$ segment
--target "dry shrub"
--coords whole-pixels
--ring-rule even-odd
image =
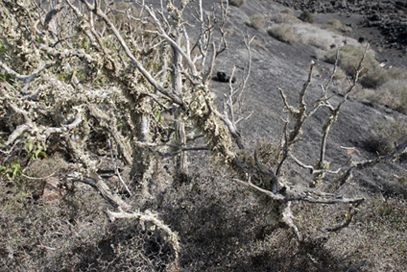
[[[381,155],[385,154],[391,151],[400,143],[406,138],[407,134],[407,121],[402,119],[398,119],[400,120],[395,120],[390,122],[382,123],[377,124],[372,130],[376,133],[373,137],[369,139],[368,143],[366,143],[366,148],[371,151],[377,153]],[[402,157],[407,157],[405,153]]]
[[[386,199],[382,197],[373,197],[363,206],[361,212],[357,214],[356,221],[355,228],[352,232],[348,231],[351,236],[347,238],[347,243],[349,248],[363,259],[369,259],[367,265],[363,268],[367,271],[404,271],[407,266],[407,241],[405,237],[407,222],[407,205],[406,200],[399,197],[390,197]]]
[[[397,67],[391,67],[387,69],[387,74],[390,79],[399,80],[405,80],[407,77],[407,73],[405,68]]]
[[[322,256],[325,261],[320,262],[326,266],[337,267],[343,259],[339,259],[323,248],[323,241],[313,239],[309,239],[303,244],[298,243],[292,231],[283,225],[271,225],[267,220],[258,198],[256,194],[231,182],[224,172],[214,171],[196,172],[190,184],[182,184],[175,188],[169,188],[158,197],[158,201],[153,199],[144,204],[148,207],[161,213],[164,221],[170,225],[172,229],[180,234],[182,248],[180,252],[179,264],[184,270],[204,271],[313,271],[313,265],[307,257],[306,253]],[[276,149],[273,144],[263,140],[260,144],[259,158],[267,167],[275,164]],[[316,206],[312,206],[311,212]]]
[[[407,114],[407,80],[390,80],[385,83],[368,98],[369,100],[374,101],[387,106],[402,113]]]
[[[379,79],[384,82],[375,89],[366,89],[359,93],[358,92],[358,96],[368,100],[368,101],[384,105],[392,109],[405,114],[407,113],[407,94],[406,90],[407,82],[407,74],[404,69],[398,68],[392,68],[387,70],[382,68],[379,75]],[[373,73],[372,77],[377,74],[378,73]]]
[[[398,181],[399,186],[402,188],[401,192],[406,200],[407,196],[407,169],[402,169],[398,171],[396,175],[395,173],[394,176]]]
[[[258,39],[254,39],[251,44],[251,45],[260,47],[266,50],[267,50],[267,48],[264,43],[263,43],[259,40]]]
[[[298,40],[298,37],[293,28],[292,25],[284,24],[280,24],[282,25],[274,25],[267,30],[268,34],[273,37],[283,42],[290,43],[292,43]]]
[[[60,201],[48,204],[37,200],[30,188],[36,186],[18,186],[23,182],[37,183],[39,180],[25,180],[21,177],[13,181],[6,180],[2,175],[0,181],[0,266],[2,271],[164,271],[173,262],[175,255],[170,244],[165,241],[159,231],[155,230],[147,224],[143,225],[137,220],[118,220],[113,223],[109,223],[103,210],[107,208],[105,202],[97,192],[84,185],[78,187],[70,182],[63,183],[64,192]]]
[[[334,35],[331,32],[309,24],[296,24],[293,26],[302,43],[309,44],[325,51],[330,49],[332,45],[339,43],[340,37]]]
[[[233,29],[228,28],[223,31],[225,31],[225,35],[228,37],[231,37],[234,33]]]
[[[0,178],[0,266],[6,271],[164,271],[173,263],[175,256],[172,246],[162,238],[160,231],[153,228],[148,223],[142,224],[137,220],[117,220],[113,223],[109,222],[104,211],[108,209],[113,210],[98,193],[87,185],[66,180],[66,173],[72,166],[56,153],[52,157],[32,162],[25,170],[25,174],[36,177],[44,177],[50,175],[61,182],[56,189],[60,194],[58,201],[45,201],[41,196],[44,179],[30,179],[20,176],[8,181],[2,174]]]
[[[340,35],[340,34],[352,31],[352,29],[351,27],[342,25],[341,21],[337,20],[338,19],[334,19],[324,24],[326,25],[320,25],[321,29],[324,29]]]
[[[388,77],[386,70],[380,67],[380,63],[376,60],[373,52],[369,51],[366,56],[363,63],[363,69],[360,75],[360,83],[363,87],[368,88],[377,88],[387,81]],[[359,64],[360,60],[363,55],[363,50],[352,46],[345,46],[340,49],[339,54],[339,58],[338,63],[341,68],[350,76],[354,75],[355,71]],[[336,57],[336,50],[332,50],[326,57],[326,61],[330,63],[335,63]]]
[[[306,10],[304,10],[301,14],[299,18],[303,21],[308,23],[312,23],[314,22],[314,18],[313,14]]]
[[[294,220],[298,227],[311,238],[308,242],[308,247],[302,248],[309,251],[315,250],[319,264],[330,271],[344,271],[359,262],[367,260],[361,271],[404,271],[407,264],[407,243],[405,237],[407,222],[407,201],[400,196],[393,196],[386,199],[379,196],[374,196],[367,199],[365,203],[359,207],[359,211],[355,216],[349,228],[344,228],[338,231],[326,232],[320,231],[328,227],[343,221],[349,216],[346,205],[318,206],[307,203],[296,203],[293,207]],[[279,271],[293,271],[288,269]],[[301,271],[311,271],[305,269]]]
[[[335,19],[330,21],[326,24],[330,26],[331,26],[336,29],[341,30],[343,27],[342,23],[339,20]]]
[[[364,94],[358,95],[372,102],[382,104],[402,113],[407,113],[407,103],[406,80],[407,74],[404,69],[398,68],[384,69],[376,59],[373,52],[369,50],[362,65],[363,69],[360,75],[360,84],[365,88],[373,90],[369,91],[365,91]],[[354,73],[356,68],[359,64],[359,60],[363,53],[363,50],[352,46],[345,46],[339,50],[339,58],[338,65],[351,77]],[[335,63],[336,50],[332,50],[327,56],[325,60],[331,63]]]
[[[246,2],[246,0],[229,0],[229,4],[236,7],[240,7],[244,5]]]
[[[276,13],[272,15],[270,19],[271,21],[276,23],[277,24],[284,24],[297,23],[301,23],[301,21],[297,18],[290,12],[279,12],[281,13]]]
[[[250,17],[250,21],[246,23],[248,24],[247,25],[254,28],[258,30],[263,28],[265,24],[265,20],[264,16],[260,14],[257,14]]]

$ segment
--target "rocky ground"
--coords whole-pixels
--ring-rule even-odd
[[[354,38],[360,38],[369,40],[374,47],[388,51],[389,58],[398,58],[407,54],[407,1],[403,0],[398,1],[390,0],[378,0],[374,1],[366,0],[328,1],[329,0],[315,1],[311,0],[303,1],[276,0],[276,2],[296,10],[307,10],[315,14],[316,22],[319,18],[340,16],[341,21],[345,21],[354,28],[355,33],[351,34]],[[399,65],[405,65],[403,61],[394,61]]]

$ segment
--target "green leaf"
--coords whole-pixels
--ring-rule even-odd
[[[81,43],[81,47],[84,49],[88,48],[87,47],[87,44],[88,40],[86,36],[82,39]]]
[[[10,167],[12,168],[16,167],[20,167],[20,165],[19,161],[16,161],[12,163]]]
[[[34,150],[33,153],[35,157],[35,159],[38,158],[39,153],[42,152],[42,149],[38,148]]]
[[[7,171],[6,176],[10,179],[14,179],[12,178],[17,177],[21,175],[22,175],[23,172],[21,167],[19,161],[14,161],[16,162],[12,163],[10,169]]]
[[[0,39],[0,52],[4,53],[6,50],[5,46],[4,45]]]
[[[47,150],[45,143],[41,142],[37,142],[38,144],[38,148],[42,147],[40,148],[45,151]]]
[[[31,152],[33,148],[34,144],[34,140],[33,138],[29,138],[26,140],[25,147],[25,148],[27,152]]]
[[[0,166],[0,174],[2,174],[6,173],[6,172],[8,168],[4,166]]]
[[[11,84],[13,83],[11,80],[12,76],[10,74],[6,73],[5,74],[1,73],[0,74],[0,79],[2,79],[7,82]]]

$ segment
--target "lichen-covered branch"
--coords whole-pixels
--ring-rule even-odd
[[[168,241],[173,247],[177,258],[180,250],[179,239],[178,234],[172,231],[168,226],[164,224],[161,220],[157,219],[155,215],[149,211],[145,211],[144,213],[137,211],[130,213],[124,211],[119,209],[119,212],[112,212],[107,210],[108,217],[113,223],[117,219],[121,218],[128,219],[137,219],[143,222],[149,222],[155,225],[159,229],[163,231],[167,236]]]

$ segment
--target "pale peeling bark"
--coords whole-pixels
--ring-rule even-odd
[[[172,71],[171,75],[172,81],[172,86],[175,93],[181,95],[183,91],[182,77],[181,71],[182,67],[182,57],[178,49],[173,47],[172,52],[173,55],[172,60]],[[176,178],[181,182],[186,182],[188,179],[188,171],[187,152],[180,152],[182,153],[176,156]],[[176,139],[181,146],[186,146],[186,140],[185,125],[183,121],[176,113],[175,116],[175,125],[174,123]],[[179,37],[179,33],[177,33],[177,44],[181,44],[181,37]]]

